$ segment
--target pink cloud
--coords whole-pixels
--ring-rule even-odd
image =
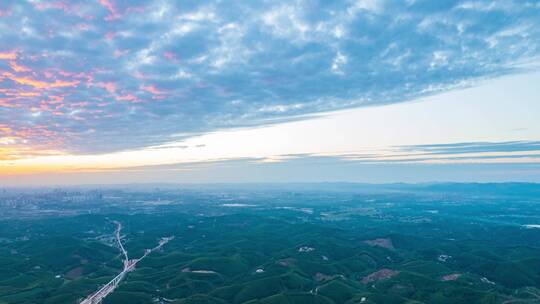
[[[52,104],[61,104],[63,102],[64,98],[64,96],[54,95],[52,95],[48,97],[52,100],[53,100]]]
[[[114,13],[116,10],[114,5],[112,1],[110,0],[99,0],[99,3],[109,10],[112,13]]]
[[[116,83],[112,82],[99,82],[101,83],[97,83],[96,86],[99,87],[103,88],[110,93],[113,94],[117,91]]]
[[[99,3],[103,6],[108,10],[110,14],[104,19],[107,21],[112,21],[121,17],[121,15],[117,10],[115,2],[112,0],[99,0]]]
[[[159,90],[155,85],[149,85],[147,86],[141,86],[140,88],[145,91],[146,91],[155,95],[159,95],[167,93],[164,91]]]
[[[42,89],[48,89],[64,87],[74,87],[80,84],[78,80],[74,81],[70,81],[56,80],[53,82],[47,82],[39,80],[34,79],[29,77],[18,77],[11,73],[7,72],[2,72],[1,77],[9,79],[19,84],[31,86],[35,88]]]
[[[139,71],[135,71],[133,75],[133,77],[135,77],[137,79],[142,80],[146,78],[146,77],[143,73]]]
[[[0,98],[0,104],[4,105],[6,103],[9,101],[10,103],[24,98],[28,101],[29,96],[30,97],[34,97],[41,96],[41,93],[38,91],[29,90],[24,88],[10,88],[6,89],[0,89],[0,93],[9,97]],[[13,104],[11,105],[15,107],[19,105]]]
[[[172,61],[178,61],[178,57],[175,53],[167,51],[163,53],[163,55],[167,60]]]
[[[51,9],[58,9],[66,11],[64,12],[69,12],[70,8],[68,4],[67,4],[63,1],[56,1],[52,2],[38,2],[33,5],[36,9],[41,11]]]
[[[79,79],[86,79],[88,78],[88,74],[84,73],[85,72],[73,73],[68,71],[62,70],[56,70],[58,74],[64,77],[74,78]]]
[[[73,107],[79,107],[83,108],[88,106],[89,104],[89,102],[85,101],[79,101],[81,102],[76,102],[70,103],[70,106]]]
[[[54,74],[52,72],[46,71],[43,73],[46,78],[50,78],[49,79],[54,77]]]
[[[6,11],[0,10],[0,17],[9,16],[11,15],[11,11]]]
[[[22,106],[18,103],[14,103],[14,101],[17,101],[17,98],[0,98],[0,106],[6,108],[21,108]]]
[[[129,13],[143,13],[145,12],[145,8],[144,7],[140,7],[134,6],[135,7],[130,7],[125,10]]]
[[[84,76],[86,80],[87,87],[90,87],[92,84],[93,86],[94,78],[92,74],[85,74],[85,76]]]
[[[140,99],[136,96],[132,94],[126,94],[128,95],[119,96],[118,95],[117,100],[123,101],[136,102],[140,102]]]
[[[80,31],[87,31],[91,29],[91,26],[88,24],[84,23],[80,23],[76,25],[76,28]]]
[[[129,51],[130,50],[115,50],[113,56],[116,58],[126,55]]]
[[[115,35],[116,37],[116,32],[108,32],[105,34],[105,38],[108,40],[110,40],[114,39]]]

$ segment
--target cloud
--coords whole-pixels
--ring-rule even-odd
[[[378,149],[367,149],[363,151],[342,153],[337,152],[328,154],[309,154],[310,157],[336,158],[359,163],[421,163],[440,164],[487,163],[540,163],[540,141],[511,141],[509,142],[474,142],[439,144],[397,146]]]
[[[54,140],[56,149],[74,153],[97,153],[124,150],[162,144],[175,139],[174,134],[186,136],[232,127],[252,126],[294,119],[315,113],[369,105],[399,102],[471,84],[476,80],[521,71],[518,64],[539,58],[540,47],[540,6],[530,1],[399,1],[367,0],[332,2],[326,1],[252,1],[240,3],[225,3],[221,1],[175,1],[117,0],[83,1],[3,1],[0,5],[0,121],[19,133],[27,148],[40,146],[45,140],[39,133],[21,132],[41,125]]]
[[[461,154],[466,153],[489,152],[517,152],[540,151],[540,141],[511,141],[509,142],[473,142],[463,143],[441,144],[419,145],[400,147],[400,149],[407,151],[419,151],[431,154]]]
[[[0,60],[15,60],[17,58],[17,54],[14,52],[0,52]]]
[[[5,185],[59,185],[87,183],[96,184],[138,183],[250,183],[278,183],[335,182],[390,183],[400,182],[417,183],[440,181],[475,182],[506,182],[510,181],[539,182],[540,165],[536,163],[501,163],[446,164],[412,163],[374,163],[352,162],[341,158],[325,157],[301,157],[279,162],[261,162],[254,159],[220,160],[222,161],[132,168],[127,170],[105,170],[101,169],[56,173],[49,173],[26,175],[12,175],[0,180]]]
[[[25,85],[40,89],[49,89],[53,88],[70,87],[75,86],[80,82],[76,80],[72,81],[68,81],[56,80],[53,82],[48,82],[30,78],[31,77],[18,77],[13,74],[8,72],[4,72],[0,77],[4,80],[8,79],[22,85]],[[25,71],[27,70],[22,70]]]

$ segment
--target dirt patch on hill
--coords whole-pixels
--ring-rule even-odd
[[[373,247],[375,246],[385,248],[391,250],[395,250],[395,247],[394,247],[391,239],[387,238],[377,238],[379,239],[367,240],[363,242]]]
[[[287,258],[283,259],[276,261],[276,264],[286,267],[289,267],[294,265],[296,261],[295,259],[291,258]]]
[[[400,272],[393,270],[385,268],[370,274],[362,279],[361,282],[365,284],[390,278],[396,276]]]
[[[441,278],[442,281],[453,281],[457,280],[460,276],[461,278],[461,274],[457,273],[452,274],[446,275]]]
[[[81,267],[77,267],[67,272],[65,276],[70,279],[76,279],[82,276],[83,272],[84,269]]]
[[[318,272],[317,272],[314,277],[317,282],[322,282],[331,280],[335,278],[337,276],[333,275],[328,275]]]

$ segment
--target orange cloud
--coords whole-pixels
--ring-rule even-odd
[[[27,97],[32,97],[39,96],[40,94],[36,92],[20,92],[19,91],[18,96]]]
[[[12,74],[13,73],[3,72],[2,76],[12,80],[20,84],[25,85],[31,86],[40,89],[48,89],[62,87],[71,87],[79,85],[79,81],[67,81],[57,80],[54,82],[48,82],[37,80],[27,77],[18,77]]]
[[[15,60],[17,58],[17,54],[14,52],[0,52],[0,59],[7,60]]]
[[[6,93],[6,95],[10,96],[21,97],[33,97],[41,95],[37,92],[21,91],[11,91]]]
[[[18,64],[14,61],[11,61],[10,64],[11,69],[15,71],[16,72],[29,72],[30,70],[29,68]]]
[[[6,134],[8,134],[12,132],[12,130],[9,126],[5,125],[0,125],[0,132]]]

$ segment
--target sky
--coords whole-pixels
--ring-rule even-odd
[[[342,181],[365,182],[490,181],[540,181],[540,1],[423,1],[419,0],[293,1],[126,1],[116,0],[70,1],[9,0],[0,2],[0,183],[7,185],[156,182],[287,182]]]

